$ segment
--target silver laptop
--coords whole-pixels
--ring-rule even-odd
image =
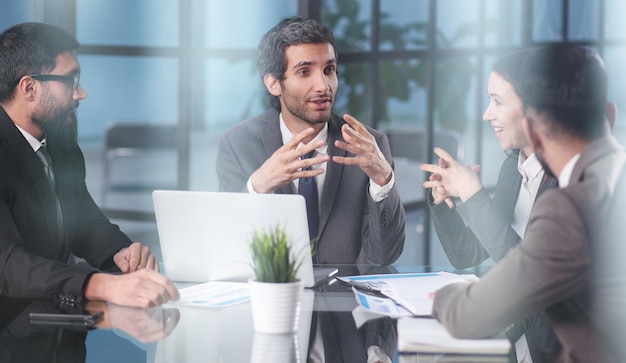
[[[284,228],[293,245],[293,251],[304,253],[304,263],[298,274],[298,278],[302,279],[306,287],[313,287],[318,279],[327,279],[335,273],[336,269],[326,269],[315,277],[309,247],[308,225],[304,198],[299,195],[231,193],[219,192],[156,190],[152,194],[165,275],[173,281],[183,282],[232,281],[244,281],[253,276],[249,244],[254,231],[260,228],[268,229],[278,225]]]

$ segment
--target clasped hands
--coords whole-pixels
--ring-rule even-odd
[[[103,273],[95,273],[90,276],[84,288],[84,295],[87,300],[95,300],[108,301],[115,304],[132,307],[148,308],[157,306],[172,300],[179,300],[178,290],[168,278],[158,272],[158,264],[150,249],[139,242],[135,242],[119,251],[113,257],[113,261],[124,274],[118,275]]]
[[[325,141],[321,140],[298,147],[302,142],[314,133],[314,128],[308,128],[294,135],[291,140],[280,148],[256,171],[251,176],[252,185],[257,193],[269,193],[297,179],[312,177],[324,173],[324,169],[320,168],[305,170],[309,167],[327,162],[331,160],[336,163],[347,165],[356,165],[376,184],[382,186],[388,183],[392,174],[392,169],[378,146],[374,137],[367,131],[366,127],[350,115],[345,114],[343,118],[346,123],[342,126],[341,130],[344,141],[336,140],[335,146],[354,155],[346,157],[322,155],[306,159],[301,159],[302,156],[324,145]]]
[[[483,187],[478,176],[480,165],[475,165],[471,167],[460,164],[449,155],[446,151],[438,147],[434,147],[434,153],[439,157],[438,165],[430,164],[424,164],[420,165],[420,170],[431,173],[428,180],[423,183],[423,188],[430,188],[434,203],[437,204],[444,202],[452,209],[454,205],[452,198],[459,198],[464,202],[476,193]]]

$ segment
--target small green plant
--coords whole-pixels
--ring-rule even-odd
[[[285,230],[278,226],[276,226],[267,231],[262,228],[255,231],[250,244],[250,248],[252,256],[253,268],[257,281],[262,282],[287,283],[296,281],[296,275],[301,266],[302,266],[307,255],[301,251],[297,254],[292,251],[292,247],[288,240]]]

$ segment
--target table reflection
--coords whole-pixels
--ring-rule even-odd
[[[271,335],[255,333],[249,302],[219,309],[189,306],[168,306],[149,309],[128,308],[102,302],[89,302],[79,307],[83,309],[105,311],[104,317],[92,331],[85,327],[71,328],[54,326],[46,327],[33,326],[29,320],[30,311],[45,309],[61,309],[48,301],[36,301],[0,298],[0,362],[114,362],[118,363],[215,362],[379,362],[405,361],[409,357],[397,354],[397,335],[396,320],[386,317],[376,317],[370,320],[356,319],[353,313],[358,304],[350,287],[334,279],[325,285],[303,290],[298,329],[294,335]],[[426,272],[446,269],[423,266],[410,268],[371,266],[347,266],[339,266],[339,276],[404,272]],[[436,362],[443,357],[433,357]]]
[[[122,340],[133,339],[144,344],[163,339],[173,331],[180,317],[179,309],[161,307],[150,309],[129,308],[103,302],[89,302],[85,304],[61,304],[48,300],[35,300],[0,298],[0,362],[86,362],[88,354],[85,342],[89,331],[111,331]],[[78,325],[69,325],[65,322],[43,325],[31,323],[30,312],[60,313],[75,312],[80,310],[95,311],[100,310],[104,312],[103,318],[93,327]],[[117,349],[114,345],[107,349]]]

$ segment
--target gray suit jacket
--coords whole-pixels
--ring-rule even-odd
[[[532,212],[524,239],[504,257],[477,283],[448,285],[437,292],[434,303],[433,315],[447,327],[451,334],[458,337],[473,338],[487,337],[504,329],[509,325],[537,311],[543,310],[550,321],[557,337],[562,345],[560,361],[598,362],[606,359],[606,355],[617,355],[616,351],[608,349],[604,326],[598,326],[593,310],[593,289],[596,284],[606,285],[612,288],[623,288],[623,272],[603,275],[601,280],[592,285],[594,246],[609,246],[622,250],[622,236],[611,235],[612,240],[602,240],[608,236],[599,232],[614,226],[607,225],[608,216],[616,214],[624,216],[625,201],[611,203],[626,160],[626,152],[611,135],[591,143],[585,150],[574,167],[569,186],[565,188],[554,188],[546,192],[537,201]]]
[[[369,177],[357,166],[346,166],[329,161],[326,168],[326,177],[321,197],[320,212],[319,238],[315,247],[316,260],[322,264],[370,263],[391,264],[399,257],[403,249],[405,234],[405,214],[396,185],[384,200],[376,203],[368,193]],[[216,169],[219,181],[219,190],[229,192],[247,192],[246,184],[251,174],[259,168],[275,151],[283,145],[279,122],[279,114],[277,110],[271,109],[264,113],[241,123],[224,133],[220,139]],[[334,145],[334,140],[342,140],[340,128],[344,121],[338,116],[332,113],[328,133],[328,155],[344,155],[348,154]],[[393,162],[387,137],[381,132],[368,128],[388,161],[393,167]],[[274,192],[286,194],[295,194],[292,182]]]

